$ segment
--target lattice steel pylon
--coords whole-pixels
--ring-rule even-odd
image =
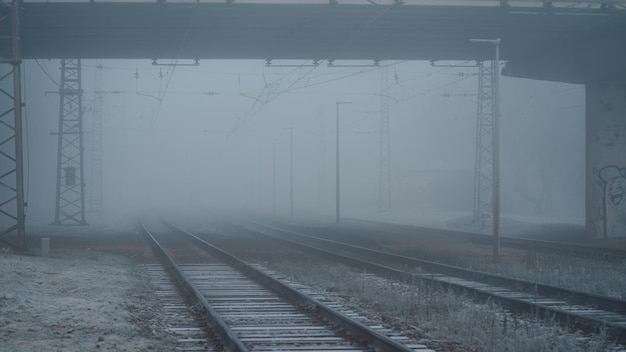
[[[81,71],[81,59],[62,59],[61,64],[60,109],[59,119],[56,202],[54,225],[87,225],[85,217],[85,186],[83,168],[83,117]]]
[[[494,170],[493,166],[494,160],[494,121],[496,104],[495,61],[483,61],[478,63],[478,92],[477,115],[476,153],[473,222],[483,224],[493,215],[493,176]]]
[[[103,204],[103,183],[102,160],[102,111],[104,96],[102,89],[102,75],[103,67],[98,60],[96,68],[94,84],[94,92],[93,111],[92,115],[93,119],[92,129],[91,158],[91,169],[90,176],[89,199],[90,211],[100,217],[102,216]]]
[[[389,76],[388,65],[383,64],[381,70],[381,82],[380,105],[380,121],[379,140],[380,144],[379,149],[379,178],[378,201],[378,212],[387,212],[391,210],[391,167],[390,144],[390,107],[389,84],[388,80]]]
[[[20,11],[21,1],[13,0],[10,4],[6,2],[0,2],[0,28],[8,30],[6,33],[0,29],[0,152],[0,241],[14,247],[20,251],[26,251],[24,186],[22,144],[22,116],[21,77],[20,26]],[[13,244],[8,238],[13,235],[17,236]]]

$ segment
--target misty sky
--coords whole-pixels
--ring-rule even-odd
[[[381,71],[379,67],[294,67],[265,67],[264,60],[200,60],[200,66],[153,66],[150,60],[102,60],[103,109],[104,205],[107,215],[134,214],[150,209],[221,208],[272,211],[273,174],[275,170],[277,213],[289,213],[289,127],[294,129],[294,194],[296,211],[331,215],[334,211],[335,133],[336,101],[352,103],[340,106],[340,124],[343,212],[376,212],[377,204]],[[427,61],[393,62],[383,62],[389,66],[391,125],[393,211],[406,213],[426,209],[472,212],[475,158],[477,69],[461,67],[432,67]],[[584,86],[502,77],[502,203],[504,213],[584,218]],[[57,130],[59,114],[58,88],[60,60],[27,60],[24,65],[29,147],[28,221],[45,223],[53,221],[57,138],[49,134]],[[90,187],[90,139],[96,60],[82,60],[86,183]],[[312,62],[276,61],[272,64],[300,65]],[[370,64],[365,61],[337,62],[337,64]],[[548,191],[551,199],[540,198]]]

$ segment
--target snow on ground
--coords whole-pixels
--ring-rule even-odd
[[[37,238],[43,233],[51,238],[50,258],[41,257],[38,245],[31,236],[29,248],[34,255],[17,255],[5,248],[0,254],[0,351],[142,351],[166,351],[167,343],[157,336],[159,308],[154,306],[142,307],[152,293],[147,277],[138,263],[131,258],[109,253],[104,248],[113,241],[118,241],[122,237],[114,236],[101,238],[100,244],[91,242],[97,235],[87,228],[50,228],[33,232],[33,237]],[[61,231],[72,232],[68,238]]]

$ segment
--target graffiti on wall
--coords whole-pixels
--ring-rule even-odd
[[[603,194],[602,201],[603,232],[605,237],[621,237],[626,236],[626,168],[620,168],[614,165],[606,166],[599,170],[598,175],[601,181]]]

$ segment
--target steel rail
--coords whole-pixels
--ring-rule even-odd
[[[172,229],[183,235],[192,242],[212,255],[243,272],[250,278],[258,282],[277,293],[287,298],[304,309],[334,324],[359,340],[367,342],[370,346],[374,346],[385,351],[398,351],[409,352],[414,350],[372,329],[358,321],[350,318],[333,309],[266,274],[250,265],[233,255],[206,241],[184,230],[168,221],[163,219],[165,224]]]
[[[166,269],[173,277],[178,287],[189,297],[196,301],[202,309],[204,314],[205,320],[208,325],[217,335],[224,347],[229,351],[234,351],[245,352],[249,351],[237,336],[210,305],[204,296],[191,282],[185,273],[181,271],[170,256],[166,252],[148,229],[145,224],[141,216],[140,223],[143,235],[146,240]]]
[[[610,335],[621,341],[626,341],[626,324],[619,324],[588,316],[572,313],[565,310],[526,300],[509,297],[498,293],[453,282],[450,278],[439,278],[425,274],[417,274],[353,257],[332,252],[338,248],[346,249],[365,255],[369,258],[375,257],[399,265],[425,268],[432,271],[492,285],[502,285],[517,290],[521,289],[534,295],[542,295],[567,300],[569,304],[594,305],[598,308],[607,310],[607,313],[626,314],[626,301],[538,283],[479,272],[452,266],[389,253],[370,249],[341,242],[305,235],[252,221],[254,226],[263,227],[272,231],[278,231],[310,241],[317,241],[332,246],[333,250],[328,250],[306,244],[274,234],[269,234],[246,225],[248,230],[276,239],[289,245],[314,251],[319,254],[339,260],[347,264],[390,275],[399,278],[413,281],[418,278],[427,281],[438,283],[460,292],[471,292],[481,299],[495,301],[504,306],[514,310],[539,314],[545,317],[554,317],[559,321],[567,325],[571,324],[586,330],[598,331],[605,328]]]
[[[577,244],[543,240],[530,239],[519,237],[508,237],[500,237],[500,244],[509,248],[537,251],[552,253],[557,252],[560,254],[567,253],[586,256],[598,256],[620,260],[626,260],[626,251],[612,248],[606,248]],[[369,220],[350,218],[353,221],[382,226],[398,228],[402,230],[415,231],[419,231],[442,234],[456,236],[461,236],[475,242],[486,243],[491,243],[493,236],[469,232],[440,229],[409,225],[388,223]]]
[[[374,255],[380,258],[402,265],[418,266],[431,269],[451,275],[471,276],[472,278],[487,282],[500,284],[505,283],[512,287],[521,287],[526,290],[532,290],[538,294],[555,295],[557,294],[572,300],[579,304],[587,304],[591,302],[601,308],[613,311],[622,314],[626,314],[626,300],[597,295],[540,283],[476,271],[454,266],[381,251],[337,241],[330,240],[298,233],[294,231],[286,230],[273,226],[256,223],[260,226],[265,226],[279,231],[283,231],[293,235],[300,236],[322,242],[359,252],[366,255]]]

